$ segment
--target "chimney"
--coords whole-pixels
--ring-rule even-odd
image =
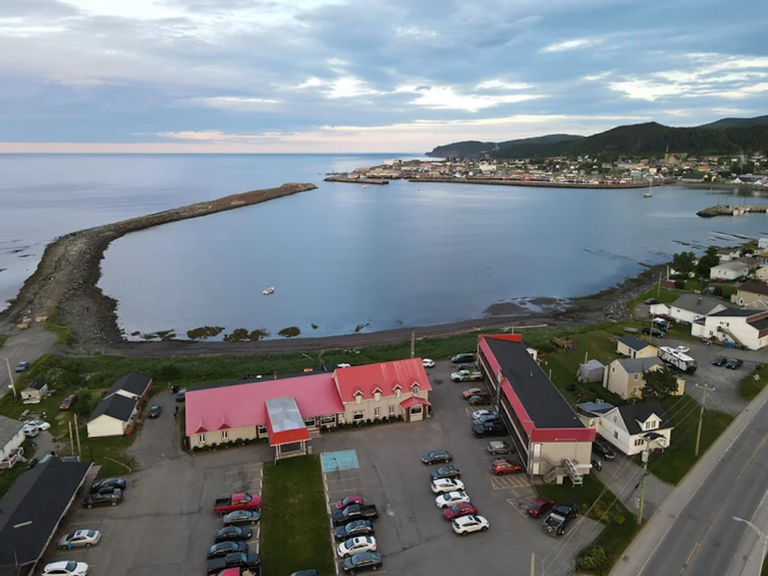
[[[697,300],[697,305],[699,305],[699,307],[702,303],[702,299],[699,297]]]

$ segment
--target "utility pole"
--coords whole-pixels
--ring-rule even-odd
[[[2,358],[5,360],[10,382],[10,387],[12,390],[15,398],[17,397],[17,393],[13,376],[13,373],[11,369],[10,363],[8,358],[3,356]]]
[[[646,482],[646,478],[648,474],[648,464],[650,452],[646,440],[646,446],[642,453],[643,469],[643,476],[641,482],[641,487],[640,496],[637,519],[637,524],[640,525],[642,524],[642,518],[644,503],[645,488]]]
[[[410,357],[413,358],[415,357],[415,330],[413,330],[411,336],[411,340]]]
[[[660,296],[660,292],[662,279],[662,272],[659,273],[659,278],[657,288],[657,300]]]
[[[79,430],[77,414],[75,414],[74,417],[75,427],[75,431],[77,442],[77,452],[78,460],[82,459],[81,458],[81,445],[80,441]]]
[[[710,388],[705,386],[701,386],[696,383],[696,386],[704,391],[701,406],[695,448],[695,457],[698,457],[699,453],[701,432],[703,423],[703,419],[705,407],[707,392],[710,391],[714,391],[714,388]]]
[[[74,443],[73,436],[72,421],[68,421],[69,427],[69,433],[70,439],[71,455],[75,455]]]

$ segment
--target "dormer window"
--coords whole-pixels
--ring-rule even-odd
[[[355,393],[355,403],[358,404],[362,404],[363,399],[363,395],[362,392],[359,391]]]
[[[377,388],[377,389],[374,390],[374,400],[375,402],[379,402],[381,399],[381,390]]]
[[[645,430],[652,430],[658,427],[658,421],[654,419],[648,419],[650,420],[646,421],[644,426]]]
[[[394,392],[395,398],[400,398],[401,396],[401,388],[399,385],[394,388]]]
[[[412,392],[414,396],[418,396],[419,394],[420,388],[418,384],[417,383],[413,383],[415,384],[412,387]]]

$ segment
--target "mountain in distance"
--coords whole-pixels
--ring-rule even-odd
[[[436,147],[430,152],[426,156],[440,158],[461,158],[472,159],[479,158],[487,154],[491,154],[501,149],[550,144],[554,143],[563,142],[584,138],[584,136],[563,134],[553,134],[543,136],[511,140],[498,143],[474,141],[464,141]]]
[[[435,148],[429,155],[435,157],[458,157],[471,159],[485,156],[514,159],[524,158],[609,153],[624,155],[661,156],[666,152],[713,155],[740,154],[754,152],[768,152],[768,115],[754,118],[728,118],[698,127],[670,127],[654,122],[622,126],[587,137],[570,136],[561,134],[496,143],[475,143],[465,150],[464,145],[469,143],[461,142]]]

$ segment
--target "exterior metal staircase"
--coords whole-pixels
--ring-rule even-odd
[[[570,459],[564,459],[563,464],[571,481],[574,486],[581,486],[583,483],[583,475],[579,472],[578,467],[578,462],[574,460]]]

